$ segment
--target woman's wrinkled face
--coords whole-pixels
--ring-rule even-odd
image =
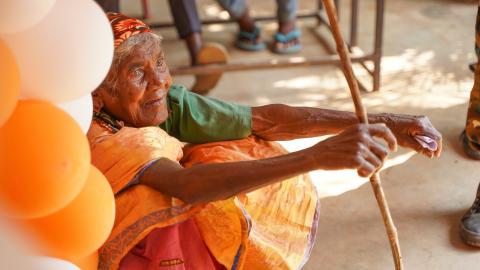
[[[157,126],[165,121],[168,117],[167,96],[172,80],[169,70],[166,63],[164,54],[158,41],[152,38],[147,40],[141,44],[135,46],[130,54],[121,61],[118,71],[119,73],[114,96],[110,96],[110,98],[103,99],[105,109],[120,120],[124,121],[127,125],[137,127]]]

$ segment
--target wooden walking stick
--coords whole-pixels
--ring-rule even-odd
[[[336,16],[336,8],[332,0],[322,0],[327,14],[328,16],[331,28],[337,47],[337,51],[341,60],[341,65],[349,87],[355,107],[356,114],[360,122],[363,123],[368,124],[367,112],[364,106],[363,106],[357,81],[354,74],[349,54],[340,29]],[[402,270],[403,267],[397,231],[393,222],[381,184],[381,180],[377,171],[370,179],[371,184],[379,207],[384,221],[391,248],[396,270]]]

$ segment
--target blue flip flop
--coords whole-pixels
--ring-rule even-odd
[[[290,42],[296,39],[299,40],[301,36],[301,31],[297,29],[295,30],[288,32],[290,33],[284,34],[277,32],[274,36],[274,43],[279,43],[285,44]],[[300,51],[302,47],[300,43],[298,43],[290,47],[284,48],[278,48],[274,45],[272,49],[274,53],[281,54],[287,54],[296,53]]]
[[[235,43],[236,47],[237,47],[243,50],[250,51],[258,51],[263,50],[267,47],[266,46],[264,42],[260,40],[257,42],[258,39],[260,35],[260,30],[256,25],[255,28],[253,32],[244,31],[242,30],[238,33],[236,42]]]

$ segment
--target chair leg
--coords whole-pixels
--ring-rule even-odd
[[[150,17],[150,13],[148,0],[142,0],[142,7],[143,13],[142,18],[144,19],[148,19]]]
[[[384,14],[384,0],[377,0],[376,7],[375,30],[374,53],[374,57],[373,86],[373,91],[378,91],[380,88],[381,80],[380,75],[381,77],[381,61],[382,57],[383,39]]]

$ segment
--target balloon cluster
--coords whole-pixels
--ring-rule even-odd
[[[99,6],[92,0],[73,1],[69,0],[3,0],[0,12],[0,205],[0,214],[23,227],[24,232],[36,240],[38,255],[45,256],[38,259],[38,263],[49,269],[79,269],[67,261],[73,262],[83,270],[96,269],[97,251],[107,238],[113,226],[115,215],[114,195],[106,178],[91,164],[89,143],[85,135],[91,123],[93,109],[91,93],[102,81],[108,72],[113,56],[113,36],[109,21]]]

